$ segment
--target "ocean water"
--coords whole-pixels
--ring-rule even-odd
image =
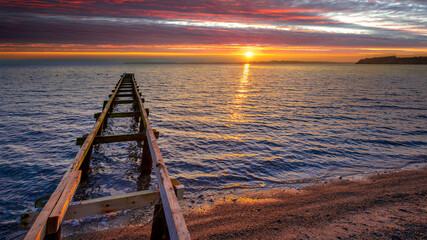
[[[282,188],[334,178],[396,170],[412,164],[425,163],[427,159],[427,67],[411,65],[296,65],[158,64],[140,65],[136,64],[72,65],[37,65],[0,66],[0,235],[2,239],[22,238],[26,231],[17,229],[20,212],[34,205],[36,199],[53,191],[77,153],[76,138],[90,132],[95,122],[93,114],[102,110],[102,106],[122,73],[133,72],[150,111],[150,123],[160,131],[159,145],[170,175],[186,186],[186,202],[218,194],[247,189]],[[140,176],[138,169],[141,152],[135,142],[107,144],[95,147],[89,179],[81,184],[75,198],[80,200],[155,187],[155,176]],[[138,128],[132,119],[114,119],[108,123],[106,134],[131,132]],[[128,111],[132,106],[120,105],[114,111]]]

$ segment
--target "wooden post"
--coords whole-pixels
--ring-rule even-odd
[[[137,179],[137,191],[141,191],[146,190],[150,188],[151,176],[151,172],[145,172],[141,171],[140,174]]]
[[[153,219],[151,235],[150,240],[169,240],[170,238],[166,220],[165,215],[162,204],[161,203],[155,205]]]
[[[161,202],[155,205],[154,213],[153,217],[152,230],[150,239],[152,240],[157,239],[170,239],[169,233],[165,216],[163,209],[162,203]],[[182,199],[183,198],[184,186],[179,184],[179,181],[175,180],[171,180],[173,181],[175,194],[177,195],[178,199]]]
[[[134,116],[133,118],[135,125],[139,123],[140,121],[140,116]]]
[[[151,173],[152,169],[152,160],[150,150],[147,139],[146,137],[144,140],[143,146],[143,150],[142,159],[140,167],[141,173]]]
[[[104,130],[107,128],[107,122],[108,118],[104,120],[102,124],[101,129]]]
[[[90,166],[90,162],[92,154],[93,149],[93,145],[92,145],[89,150],[83,161],[83,162],[81,166],[82,174],[82,179],[85,180],[88,178],[89,174]]]
[[[140,120],[139,125],[139,132],[144,132],[146,128],[145,129],[144,122],[144,118],[141,116],[139,120]]]
[[[90,167],[90,161],[92,154],[93,148],[93,144],[92,144],[89,149],[80,167],[80,168],[82,171],[82,179],[85,180],[88,178],[88,174]],[[81,137],[87,138],[89,134],[86,134]]]
[[[55,233],[51,234],[47,234],[45,235],[44,240],[60,240],[61,238],[61,234],[62,226],[60,226],[58,231]]]

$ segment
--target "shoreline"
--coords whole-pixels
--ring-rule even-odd
[[[340,238],[349,239],[370,238],[403,239],[407,238],[420,239],[427,237],[427,167],[420,169],[403,170],[389,173],[374,174],[365,179],[357,179],[353,180],[343,179],[309,185],[296,189],[272,189],[227,196],[208,207],[188,211],[184,214],[192,239],[303,239]],[[68,235],[65,239],[149,239],[151,228],[149,224],[145,226],[138,225]]]

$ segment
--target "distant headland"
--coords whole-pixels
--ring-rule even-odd
[[[427,57],[413,57],[401,58],[394,56],[389,56],[385,57],[381,57],[367,58],[359,60],[356,64],[427,64]]]

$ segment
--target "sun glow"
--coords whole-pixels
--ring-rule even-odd
[[[249,58],[253,56],[253,53],[251,52],[246,52],[245,56],[246,54],[246,58],[247,56]]]

